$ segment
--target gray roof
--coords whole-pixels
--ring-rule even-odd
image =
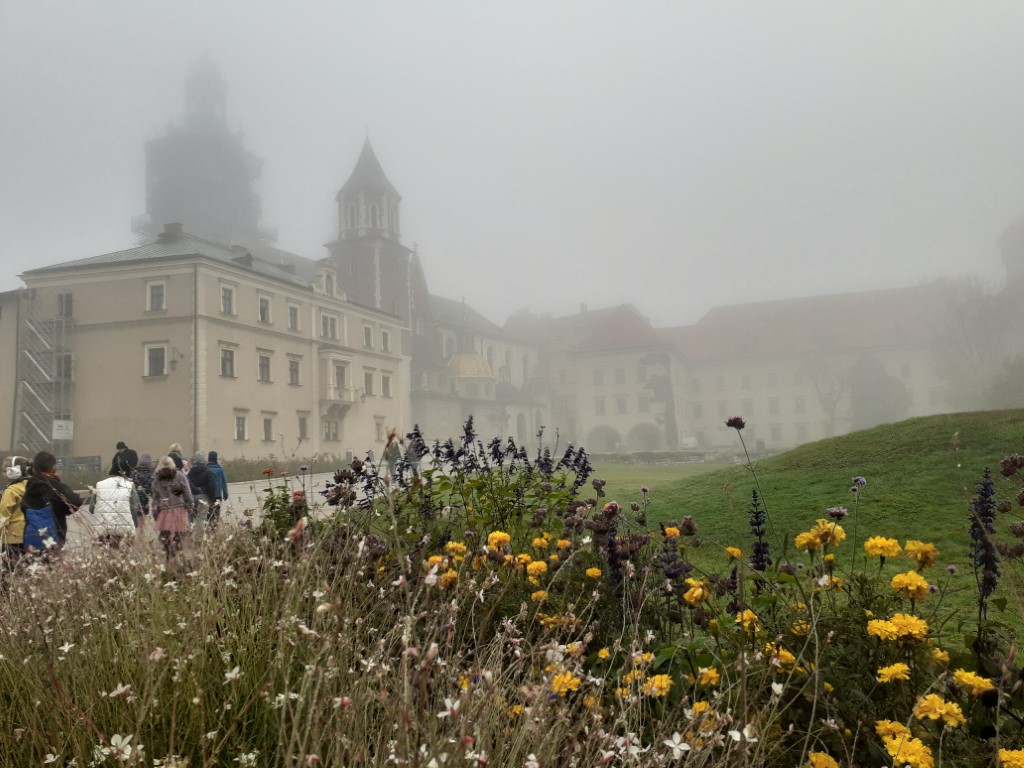
[[[432,317],[433,321],[438,324],[463,328],[481,333],[503,337],[509,336],[502,327],[491,321],[462,301],[458,301],[431,294],[429,298]]]
[[[303,275],[297,275],[283,258],[278,265],[253,254],[250,250],[241,246],[230,247],[215,243],[183,232],[178,234],[164,232],[152,242],[128,249],[70,261],[25,271],[24,276],[40,276],[61,271],[154,261],[199,257],[226,264],[243,267],[275,279],[306,287],[310,281]]]
[[[339,191],[338,196],[350,189],[362,189],[389,192],[401,200],[401,197],[395,188],[387,178],[367,136],[352,174]]]

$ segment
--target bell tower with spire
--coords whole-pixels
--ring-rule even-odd
[[[387,178],[367,136],[352,174],[336,195],[338,207],[338,238],[327,245],[338,268],[338,279],[348,298],[360,304],[394,314],[409,322],[412,312],[410,265],[413,252],[400,243],[400,194]]]

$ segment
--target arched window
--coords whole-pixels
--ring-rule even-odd
[[[371,227],[378,228],[379,226],[379,214],[377,206],[374,203],[370,208],[370,213]]]
[[[334,296],[334,287],[335,287],[333,274],[329,273],[325,275],[325,293],[329,296]]]

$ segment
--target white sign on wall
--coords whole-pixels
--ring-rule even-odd
[[[52,426],[52,440],[73,440],[73,420],[60,420],[54,419]]]

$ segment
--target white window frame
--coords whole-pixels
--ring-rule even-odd
[[[363,392],[366,396],[375,396],[374,388],[375,384],[375,370],[370,370],[364,369]]]
[[[288,329],[294,331],[301,331],[301,308],[299,305],[288,303]]]
[[[237,316],[237,297],[236,286],[228,284],[221,283],[220,287],[219,306],[221,314],[231,316]],[[226,306],[225,298],[229,297],[229,306]]]
[[[389,372],[382,372],[381,377],[381,384],[380,388],[382,397],[387,398],[392,398],[392,393],[391,387],[392,381],[392,374]]]
[[[143,377],[163,377],[167,376],[169,368],[168,349],[169,345],[165,342],[144,343]],[[153,373],[150,368],[150,350],[161,349],[163,352],[163,371],[159,373]]]
[[[257,322],[264,325],[271,325],[273,322],[273,304],[271,296],[263,294],[257,294]],[[263,309],[266,305],[266,320],[263,316]]]
[[[321,338],[334,340],[338,340],[338,317],[334,314],[321,311]],[[329,329],[331,333],[326,333]]]
[[[364,325],[363,328],[363,345],[364,349],[374,349],[374,330],[372,326]]]
[[[391,353],[391,345],[390,341],[391,333],[389,329],[381,329],[381,351]]]
[[[166,312],[167,308],[167,280],[154,280],[146,282],[146,312]],[[156,287],[161,289],[161,306],[157,307],[153,306],[153,291]]]
[[[221,343],[218,348],[219,376],[227,378],[237,378],[237,347]],[[230,354],[231,370],[229,373],[225,373],[225,367],[226,353]]]
[[[272,361],[273,351],[262,349],[257,349],[257,381],[261,383],[273,383],[273,365]],[[263,364],[264,358],[266,361],[266,377],[263,376]]]
[[[275,442],[273,421],[274,422],[275,413],[267,412],[261,412],[261,430],[262,442],[267,443],[271,443]]]
[[[297,427],[298,439],[301,441],[309,439],[309,424],[310,412],[306,411],[299,411],[297,414]]]
[[[288,356],[288,381],[289,385],[300,386],[302,382],[301,369],[302,358],[297,356]]]
[[[248,410],[234,409],[234,439],[237,441],[248,441]]]

